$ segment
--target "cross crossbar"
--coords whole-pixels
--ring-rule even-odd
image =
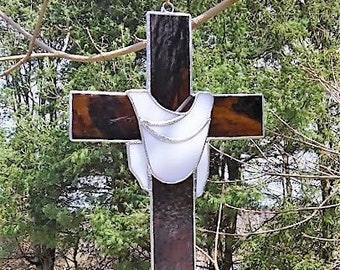
[[[102,141],[125,142],[132,140],[139,140],[140,136],[137,119],[131,104],[128,98],[124,93],[116,92],[110,92],[72,91],[70,98],[70,105],[72,117],[70,128],[70,139],[76,141]],[[255,138],[263,136],[263,95],[251,94],[246,95],[238,94],[227,94],[225,95],[215,95],[208,138],[213,139],[223,139],[251,137]],[[191,107],[189,102],[187,107]]]

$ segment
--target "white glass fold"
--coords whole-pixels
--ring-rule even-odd
[[[202,194],[205,183],[208,176],[209,156],[208,147],[206,141],[209,128],[211,111],[213,104],[213,97],[210,93],[202,92],[197,94],[191,108],[188,112],[174,112],[162,107],[151,95],[148,91],[138,90],[127,90],[127,94],[131,102],[136,113],[142,140],[141,143],[136,142],[127,144],[129,159],[129,167],[144,189],[150,190],[151,186],[151,174],[163,183],[174,184],[183,181],[193,173],[197,178],[196,180],[197,184],[196,188],[197,194]]]
[[[148,167],[146,153],[143,145],[139,142],[130,142],[128,143],[127,144],[127,149],[128,163],[130,171],[131,171],[138,181],[140,185],[144,190],[151,191],[151,176]]]
[[[202,155],[197,167],[195,181],[196,179],[196,197],[200,197],[203,193],[205,186],[207,180],[209,176],[209,169],[210,157],[209,152],[210,154],[208,142],[206,143],[204,147]]]

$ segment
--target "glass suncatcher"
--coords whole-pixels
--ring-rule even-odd
[[[127,143],[129,167],[143,188],[149,191],[151,199],[151,235],[152,269],[180,269],[191,270],[195,269],[195,247],[194,200],[196,195],[201,195],[208,175],[209,157],[209,147],[206,140],[230,138],[261,137],[263,133],[263,95],[212,95],[207,92],[199,92],[193,96],[191,85],[191,18],[189,14],[173,12],[173,6],[170,4],[170,12],[163,7],[162,12],[147,12],[147,89],[131,90],[124,92],[106,92],[74,91],[70,92],[70,137],[72,141],[108,142]]]

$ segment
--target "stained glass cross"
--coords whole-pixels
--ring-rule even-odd
[[[191,19],[190,14],[165,12],[148,12],[147,17],[147,89],[153,97],[162,107],[172,111],[180,110],[184,112],[189,110],[193,103],[191,80]],[[186,180],[176,184],[167,184],[160,181],[153,176],[150,193],[151,199],[151,235],[152,257],[152,269],[161,270],[190,270],[195,269],[195,233],[194,218],[195,180],[193,176],[189,176]],[[71,113],[70,126],[70,138],[74,141],[87,141],[96,142],[100,141],[117,142],[127,142],[141,139],[140,129],[133,105],[127,95],[121,92],[105,92],[73,91],[70,95],[70,109]],[[207,140],[231,138],[259,137],[263,135],[263,95],[239,95],[214,95],[213,100],[213,106]]]

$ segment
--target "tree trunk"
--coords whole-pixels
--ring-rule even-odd
[[[322,238],[329,239],[334,238],[334,232],[337,228],[336,227],[335,222],[337,215],[335,208],[328,208],[321,211],[322,215],[321,222],[321,228]],[[326,179],[320,179],[321,189],[322,201],[326,201],[331,194],[335,184],[334,180]],[[327,168],[329,167],[337,170],[337,162],[333,162],[335,161],[327,155],[320,153],[319,156],[319,161],[320,167],[320,171],[325,171],[327,175],[329,172]],[[325,241],[322,244],[320,252],[322,259],[326,262],[330,261],[335,247],[329,242]],[[331,129],[331,125],[325,120],[327,119],[322,119],[322,121],[320,120],[318,124],[318,129],[323,138],[327,138],[327,131]],[[333,142],[334,138],[330,137],[329,136],[329,140],[325,140],[323,143],[329,146],[331,150],[333,147]],[[334,197],[326,202],[325,206],[329,205],[336,204]]]
[[[37,253],[38,261],[36,265],[37,265],[37,270],[52,270],[54,269],[55,259],[55,248],[49,248],[45,246],[41,246],[37,248]]]
[[[292,190],[293,190],[291,181],[289,176],[285,177],[284,176],[282,180],[283,196],[283,205],[285,205],[292,202]],[[289,163],[289,156],[287,152],[286,148],[282,154],[283,161],[282,168],[282,173],[288,175],[290,174]]]
[[[333,237],[333,233],[334,229],[332,225],[331,224],[331,220],[334,220],[336,216],[335,208],[331,208],[327,209],[323,209],[322,212],[322,225],[321,223],[322,231],[322,238],[328,239],[332,239]],[[329,197],[331,193],[332,189],[332,181],[328,179],[322,179],[321,182],[322,202],[323,201]],[[321,252],[321,257],[327,262],[329,261],[332,256],[332,247],[329,243],[325,242],[322,247]],[[337,203],[335,201],[331,199],[324,205],[329,205]]]
[[[221,246],[220,251],[221,257],[220,255],[221,260],[219,264],[221,270],[228,270],[232,269],[233,265],[233,251],[234,251],[233,247],[235,240],[233,236],[226,235],[224,239],[224,243],[219,246]],[[230,233],[232,234],[236,233],[237,214],[237,210],[224,206],[222,211],[221,230],[226,233]],[[227,157],[228,179],[230,181],[240,180],[241,176],[240,163],[232,159],[228,158]],[[237,183],[230,183],[230,185],[234,185]]]

